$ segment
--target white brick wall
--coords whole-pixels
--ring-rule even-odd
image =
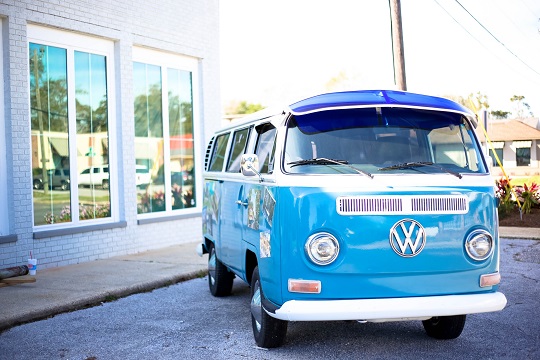
[[[134,253],[160,247],[199,240],[201,235],[201,220],[199,215],[184,219],[138,225],[134,177],[124,175],[135,173],[132,77],[132,46],[143,46],[166,52],[185,55],[199,59],[200,134],[198,159],[202,162],[206,142],[211,134],[205,133],[220,126],[219,74],[219,38],[218,34],[219,14],[218,0],[162,0],[158,1],[136,0],[0,0],[0,16],[3,22],[3,60],[5,124],[5,153],[0,152],[0,162],[5,161],[7,188],[4,199],[0,200],[8,211],[7,224],[0,228],[8,228],[8,235],[17,235],[17,242],[1,243],[4,233],[0,233],[0,268],[25,264],[30,250],[38,258],[39,268],[55,267],[119,255]],[[27,24],[51,27],[67,31],[109,39],[115,43],[115,80],[119,183],[120,220],[128,222],[126,227],[77,233],[34,240],[32,210],[31,161]]]

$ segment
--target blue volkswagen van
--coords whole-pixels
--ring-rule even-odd
[[[208,253],[209,289],[214,296],[226,296],[232,292],[233,278],[237,277],[251,286],[251,316],[255,342],[262,347],[279,347],[285,339],[288,321],[356,320],[366,322],[421,320],[428,336],[438,339],[452,339],[461,335],[467,314],[497,311],[505,307],[507,298],[500,292],[498,220],[493,180],[474,130],[477,124],[474,114],[466,108],[447,99],[398,91],[374,90],[322,94],[292,104],[276,111],[264,110],[219,131],[212,137],[206,152],[204,180],[203,239],[198,254]]]

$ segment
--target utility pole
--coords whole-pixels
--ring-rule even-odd
[[[393,51],[394,76],[396,84],[399,90],[407,91],[405,69],[404,51],[401,16],[401,11],[400,0],[389,0],[391,16],[392,47]]]

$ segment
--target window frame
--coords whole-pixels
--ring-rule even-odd
[[[532,152],[530,147],[517,147],[515,152],[516,156],[516,167],[527,167],[531,166],[531,164]],[[522,152],[519,150],[528,151],[528,156],[526,157],[518,155],[518,151]],[[522,159],[529,159],[526,163],[519,160],[521,160]]]
[[[8,192],[7,185],[8,187],[7,174],[7,145],[5,127],[5,115],[4,81],[3,68],[4,70],[3,61],[3,46],[4,42],[3,31],[3,23],[4,19],[0,17],[0,78],[2,86],[0,86],[0,97],[2,104],[0,107],[0,199],[8,199]],[[0,237],[9,235],[9,223],[10,225],[8,207],[8,201],[2,201],[0,204]]]
[[[240,173],[241,168],[240,165],[240,159],[242,155],[246,153],[247,148],[249,144],[251,133],[252,127],[245,127],[233,131],[231,143],[229,147],[229,153],[226,166],[225,171],[229,173]],[[246,137],[244,140],[240,139],[243,143],[243,147],[239,153],[233,159],[234,154],[237,149],[235,145],[237,144],[236,139],[237,135],[242,133],[245,132]],[[234,168],[230,168],[233,166],[234,164]]]
[[[257,135],[255,140],[254,153],[258,156],[259,164],[259,172],[266,174],[272,174],[275,164],[275,153],[276,147],[277,129],[274,125],[269,122],[265,122],[260,124],[255,127],[255,131]],[[271,139],[272,146],[268,154],[268,165],[266,162],[266,155],[264,159],[260,158],[261,153],[260,153],[263,135],[271,131],[274,133]],[[266,164],[266,169],[264,169],[265,165]],[[264,143],[263,146],[264,149]]]
[[[61,48],[66,50],[67,71],[68,117],[69,161],[70,169],[77,169],[77,156],[71,156],[77,153],[77,135],[76,116],[75,55],[76,51],[98,55],[105,57],[106,71],[108,142],[108,164],[118,164],[116,121],[116,102],[115,45],[113,41],[73,32],[39,25],[27,24],[27,50],[31,43]],[[32,224],[34,232],[49,231],[58,229],[84,227],[101,224],[114,223],[120,221],[120,212],[118,187],[119,175],[118,169],[114,169],[109,178],[110,212],[110,217],[79,220],[79,207],[72,204],[79,204],[79,186],[71,186],[70,194],[71,214],[71,221],[52,224],[34,225],[34,220]],[[78,184],[78,171],[70,171],[70,181],[72,185]],[[30,85],[30,71],[27,72],[28,81]],[[32,208],[32,218],[34,218],[34,202]],[[30,103],[30,89],[28,89],[28,100]]]
[[[222,172],[226,163],[227,156],[229,152],[229,142],[231,138],[231,133],[229,132],[216,135],[212,147],[209,159],[208,166],[208,172]],[[224,138],[224,151],[222,156],[218,153],[219,149],[219,139]],[[219,159],[220,157],[222,161],[219,169],[213,169],[213,165],[215,164],[215,159]]]
[[[177,215],[184,216],[182,215],[199,214],[202,210],[202,186],[200,183],[200,177],[196,174],[202,174],[203,170],[200,159],[204,158],[201,154],[201,118],[200,111],[201,106],[199,93],[200,89],[199,85],[200,81],[199,75],[200,59],[185,55],[147,48],[135,45],[132,49],[132,54],[131,65],[136,62],[150,65],[159,66],[161,70],[161,82],[162,94],[161,98],[162,112],[163,140],[165,144],[170,144],[170,136],[168,96],[166,90],[168,88],[168,68],[191,72],[192,110],[194,171],[196,175],[193,181],[195,197],[195,206],[193,207],[178,209],[173,209],[169,201],[164,211],[137,213],[137,219],[144,221],[138,223],[145,223],[145,219],[166,218]],[[170,166],[171,150],[170,146],[164,146],[163,152],[164,162],[164,189],[171,189],[171,171]],[[136,179],[136,172],[133,172],[133,178]],[[134,98],[132,98],[132,105],[133,107]],[[131,176],[130,173],[125,176]]]

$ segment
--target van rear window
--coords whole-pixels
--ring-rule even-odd
[[[211,171],[222,171],[226,152],[227,148],[228,141],[230,134],[228,133],[217,137],[212,153],[208,170]]]

